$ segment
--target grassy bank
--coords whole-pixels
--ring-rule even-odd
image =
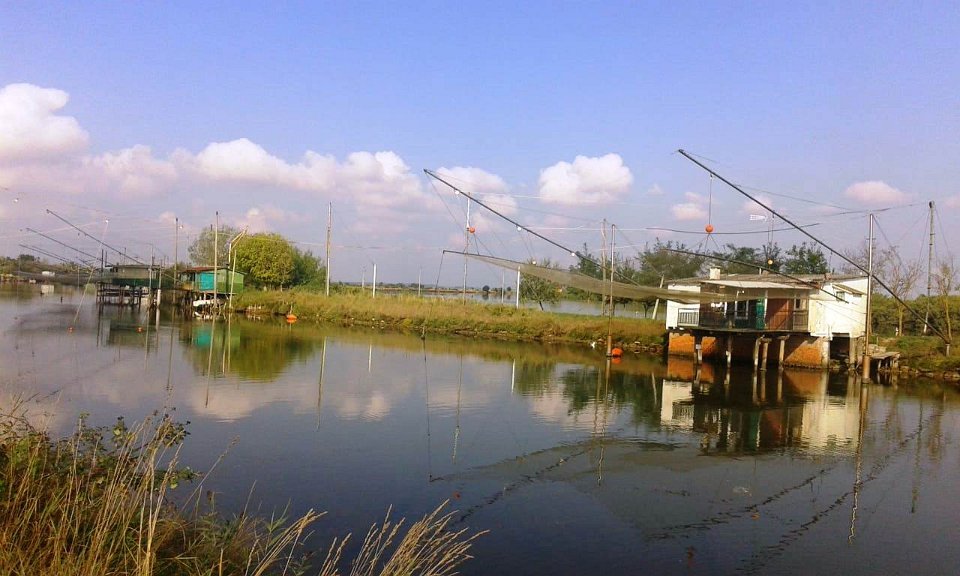
[[[925,372],[939,373],[948,375],[960,371],[960,344],[951,345],[950,356],[946,355],[946,348],[943,342],[939,337],[931,336],[903,336],[897,337],[880,338],[879,343],[889,350],[901,352],[901,365]]]
[[[171,490],[186,491],[195,473],[178,465],[178,453],[187,431],[165,415],[128,428],[122,419],[110,428],[91,428],[80,418],[75,434],[57,441],[30,425],[22,413],[0,414],[0,574],[113,575],[231,575],[314,574],[329,576],[341,574],[453,574],[464,560],[475,536],[449,529],[450,517],[437,509],[402,532],[400,524],[387,519],[371,528],[357,557],[350,563],[340,558],[346,539],[330,544],[324,563],[310,567],[302,551],[309,526],[322,516],[312,511],[297,519],[263,518],[242,512],[227,518],[203,509],[200,485],[177,505],[170,503]]]
[[[236,307],[263,314],[285,314],[292,311],[302,321],[328,323],[344,326],[360,326],[417,333],[452,334],[526,341],[586,343],[606,339],[609,320],[603,317],[542,312],[538,310],[449,299],[419,298],[412,296],[385,296],[374,299],[369,296],[339,294],[328,297],[319,294],[295,292],[247,292],[234,302]],[[664,329],[662,323],[650,320],[614,318],[610,327],[615,341],[624,344],[656,345],[662,343]]]

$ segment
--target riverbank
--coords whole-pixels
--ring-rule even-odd
[[[960,380],[960,352],[957,345],[952,346],[950,355],[946,355],[945,345],[939,337],[931,336],[903,336],[895,337],[879,338],[879,344],[888,350],[900,352],[900,373],[956,381]]]
[[[311,510],[296,518],[242,511],[226,517],[215,512],[211,495],[201,495],[204,477],[179,464],[180,447],[188,435],[184,426],[161,414],[129,428],[122,418],[109,427],[92,427],[80,416],[74,435],[56,440],[31,425],[26,414],[17,407],[0,414],[0,574],[55,574],[62,575],[109,574],[137,576],[268,575],[315,573],[321,576],[343,574],[449,573],[469,558],[468,549],[480,533],[468,534],[466,528],[452,529],[453,513],[444,513],[443,505],[401,531],[403,523],[387,518],[372,527],[355,560],[348,562],[341,558],[347,539],[331,542],[321,566],[311,559],[304,544],[312,524],[324,515]],[[187,495],[180,495],[191,481],[197,487]]]
[[[508,340],[573,343],[605,342],[609,330],[615,342],[622,346],[632,346],[658,350],[663,343],[664,331],[662,323],[653,320],[617,318],[543,312],[539,310],[453,299],[425,298],[404,295],[373,298],[369,296],[336,294],[328,297],[313,293],[275,292],[247,292],[235,300],[235,307],[251,315],[295,314],[299,321],[327,323],[343,326],[357,326],[422,334],[443,334]]]

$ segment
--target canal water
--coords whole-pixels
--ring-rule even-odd
[[[958,481],[960,477],[960,395],[952,384],[914,381],[863,385],[845,375],[806,371],[761,374],[706,366],[697,371],[690,362],[635,355],[613,364],[588,347],[538,345],[405,335],[272,321],[188,322],[107,308],[99,315],[88,294],[44,294],[22,287],[20,292],[0,291],[0,402],[25,399],[34,420],[61,434],[69,433],[80,413],[105,426],[121,415],[132,421],[172,406],[179,421],[190,421],[182,460],[197,470],[215,469],[203,485],[219,510],[229,514],[249,501],[262,512],[324,510],[311,541],[319,549],[336,536],[354,532],[356,541],[392,507],[392,517],[418,518],[448,499],[458,526],[488,532],[476,542],[464,574],[956,574],[960,568]]]

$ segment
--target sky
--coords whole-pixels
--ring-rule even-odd
[[[532,230],[567,248],[599,252],[604,221],[617,227],[605,236],[627,258],[659,239],[709,251],[729,243],[758,246],[771,238],[785,248],[808,239],[677,153],[680,148],[838,250],[853,250],[867,239],[867,213],[877,214],[879,246],[896,248],[903,259],[925,259],[929,239],[928,202],[935,202],[936,257],[950,257],[960,237],[955,224],[960,213],[960,12],[949,2],[682,3],[624,2],[417,2],[228,3],[0,2],[0,253],[11,256],[37,248],[71,260],[78,254],[54,241],[98,254],[102,243],[142,260],[184,258],[186,246],[215,221],[251,232],[277,232],[321,257],[325,253],[328,207],[332,207],[331,276],[334,281],[370,281],[376,264],[379,281],[459,284],[463,260],[442,250],[475,251],[506,258],[574,264],[572,256],[527,232]],[[477,205],[462,195],[424,173],[426,168],[522,225],[521,230]],[[470,285],[500,282],[502,273],[474,261],[468,268]]]

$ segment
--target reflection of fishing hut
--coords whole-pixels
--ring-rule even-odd
[[[142,324],[122,321],[117,319],[110,319],[107,324],[107,332],[106,343],[111,346],[128,347],[157,347],[158,334],[156,329],[151,330],[149,324],[145,326]]]
[[[96,277],[97,297],[97,302],[103,304],[140,307],[144,298],[149,298],[153,288],[159,286],[160,272],[160,267],[144,264],[116,264],[108,267]]]
[[[704,442],[722,452],[760,451],[790,446],[800,446],[808,450],[848,451],[853,449],[860,424],[859,411],[860,402],[858,386],[840,383],[831,390],[829,373],[821,371],[788,371],[770,372],[734,372],[733,378],[728,370],[722,380],[699,379],[692,381],[675,380],[673,376],[664,379],[660,393],[660,422],[667,426],[707,435]],[[679,365],[670,372],[679,374],[685,371]],[[683,364],[679,359],[670,364]]]
[[[666,326],[669,332],[668,354],[693,356],[697,363],[712,356],[728,363],[734,361],[750,362],[762,370],[770,363],[780,366],[826,367],[832,357],[852,363],[862,354],[866,312],[867,277],[863,276],[809,275],[789,277],[771,274],[720,274],[719,269],[711,269],[709,277],[674,281],[669,288],[711,296],[699,304],[688,305],[668,300]]]

